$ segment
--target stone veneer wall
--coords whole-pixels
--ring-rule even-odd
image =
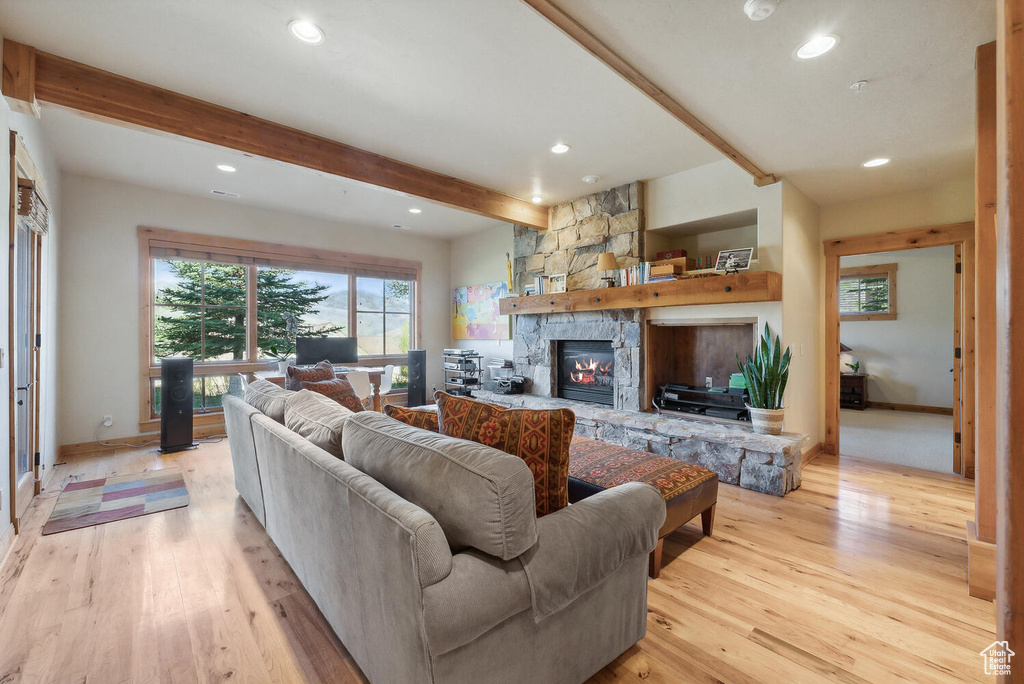
[[[550,230],[542,231],[516,225],[514,229],[514,269],[516,290],[520,291],[537,276],[567,274],[567,290],[593,289],[601,286],[601,274],[596,268],[597,256],[603,252],[614,252],[620,268],[638,265],[643,259],[643,185],[638,181],[608,190],[588,195],[552,208],[550,214]]]
[[[610,341],[614,351],[615,409],[638,412],[644,392],[645,374],[643,364],[642,339],[645,329],[645,311],[641,309],[545,314],[522,314],[515,316],[516,332],[513,343],[515,373],[529,379],[530,383],[526,391],[538,396],[552,397],[557,391],[557,340],[590,341]]]

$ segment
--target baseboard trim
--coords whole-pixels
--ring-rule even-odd
[[[966,526],[967,530],[968,554],[968,587],[970,596],[991,601],[995,599],[996,591],[996,545],[980,540],[977,533],[977,524],[973,521],[968,521]]]
[[[13,523],[8,523],[7,527],[0,534],[0,568],[2,568],[8,559],[14,546],[15,538],[15,529]]]
[[[819,457],[824,451],[824,443],[819,442],[802,454],[802,467],[807,465]]]
[[[95,454],[107,453],[121,449],[128,445],[132,447],[141,447],[152,441],[152,446],[159,444],[161,434],[154,432],[127,437],[106,439],[107,445],[97,441],[62,445],[58,451],[58,460],[62,460],[68,457]],[[194,439],[200,439],[225,434],[225,428],[224,423],[213,425],[194,427],[193,432]]]
[[[869,401],[865,407],[870,408],[888,410],[912,412],[952,416],[954,412],[953,408],[906,404]]]

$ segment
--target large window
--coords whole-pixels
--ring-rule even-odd
[[[139,228],[141,266],[149,276],[143,279],[143,300],[149,313],[143,323],[143,334],[149,353],[143,364],[141,424],[158,418],[162,402],[159,374],[160,357],[188,356],[195,360],[194,406],[197,413],[219,411],[222,397],[239,381],[238,374],[265,370],[276,358],[293,357],[296,336],[357,336],[360,364],[375,365],[404,362],[408,349],[416,344],[415,307],[420,263],[216,238]],[[402,373],[398,372],[395,387],[403,386]]]
[[[841,270],[839,290],[839,308],[841,320],[894,320],[896,316],[896,279],[897,263],[845,268]]]

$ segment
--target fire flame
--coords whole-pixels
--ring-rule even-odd
[[[613,366],[613,360],[603,364],[591,357],[586,363],[582,364],[578,361],[574,361],[577,372],[570,372],[570,379],[577,384],[597,384],[596,376],[606,376],[610,373]]]

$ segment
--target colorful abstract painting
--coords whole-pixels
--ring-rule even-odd
[[[500,282],[457,288],[452,291],[452,338],[459,340],[507,340],[511,338],[511,330],[510,317],[499,314],[499,300],[509,294],[507,283]]]

